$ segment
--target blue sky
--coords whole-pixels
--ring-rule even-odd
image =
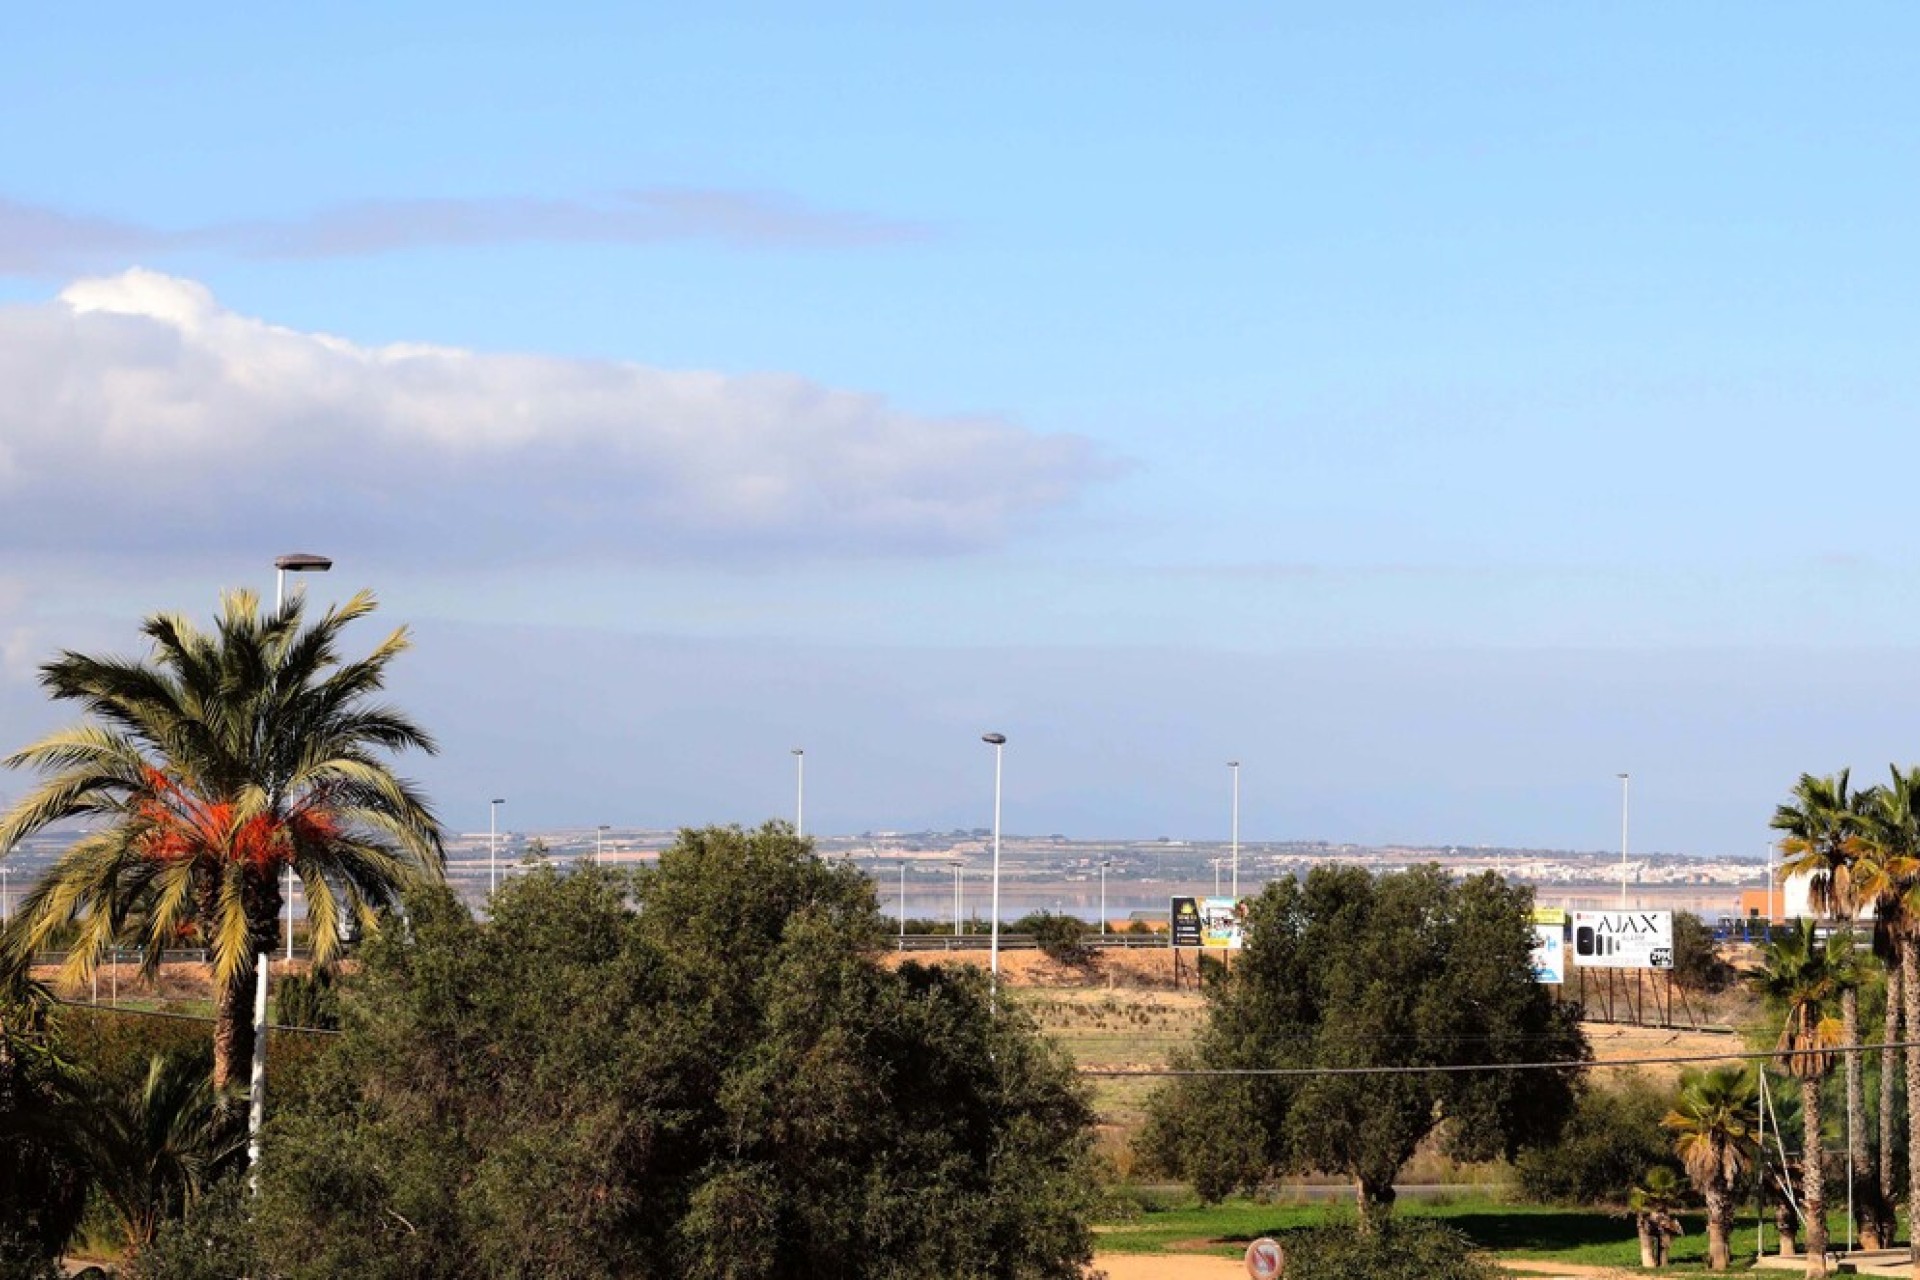
[[[1008,825],[1070,834],[1221,835],[1226,758],[1243,758],[1248,837],[1608,846],[1616,837],[1615,772],[1635,772],[1636,845],[1759,857],[1768,813],[1798,772],[1914,760],[1913,636],[1920,612],[1906,546],[1917,404],[1913,14],[1903,7],[1683,6],[1048,6],[595,7],[533,10],[425,4],[279,12],[251,5],[61,9],[13,25],[0,64],[0,489],[14,514],[0,567],[0,712],[21,738],[59,721],[31,687],[32,665],[59,646],[125,648],[142,613],[209,607],[285,549],[334,554],[316,599],[370,584],[421,641],[399,691],[446,743],[419,767],[454,826],[479,826],[494,794],[525,824],[749,821],[784,808],[790,745],[808,744],[813,823],[832,829],[983,823],[981,730],[1010,733]]]

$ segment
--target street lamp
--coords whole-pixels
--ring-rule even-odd
[[[1622,785],[1621,871],[1620,910],[1624,911],[1627,907],[1628,845],[1628,792],[1630,776],[1626,771],[1617,775]]]
[[[1100,876],[1100,933],[1104,939],[1108,931],[1107,910],[1107,872],[1112,860],[1104,860],[1099,864]]]
[[[1209,861],[1213,871],[1214,883],[1213,893],[1216,898],[1220,896],[1221,889],[1220,885],[1221,859],[1216,857]]]
[[[954,875],[954,900],[953,911],[954,919],[953,934],[956,939],[962,936],[963,921],[962,912],[962,877],[964,864],[957,859],[949,863]]]
[[[596,861],[600,858],[603,852],[603,846],[604,834],[610,829],[609,824],[599,824],[596,829]]]
[[[332,561],[326,557],[309,553],[289,553],[277,557],[274,562],[276,573],[276,590],[275,613],[279,613],[284,605],[287,573],[324,572],[331,570]],[[285,953],[288,963],[293,959],[294,931],[294,869],[290,859],[285,872]]]
[[[805,753],[803,748],[793,748],[791,752],[796,762],[796,810],[795,833],[797,837],[804,836],[804,765]]]
[[[905,918],[905,886],[906,864],[903,860],[898,863],[899,877],[898,908],[899,926],[899,939],[898,950],[904,952]]]
[[[1237,900],[1239,896],[1238,882],[1239,832],[1240,762],[1236,760],[1228,761],[1228,766],[1231,772],[1231,808],[1232,896]]]
[[[489,803],[489,899],[497,889],[497,808],[506,802],[503,798],[492,798]],[[491,910],[491,903],[489,903],[489,915]]]
[[[993,856],[991,912],[990,971],[990,1006],[997,1001],[998,958],[1000,921],[1000,866],[1002,791],[1002,766],[1003,752],[1007,739],[1004,734],[995,732],[982,735],[982,741],[994,747],[995,775],[993,829]]]

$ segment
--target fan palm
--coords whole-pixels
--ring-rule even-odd
[[[1783,833],[1781,877],[1807,877],[1810,903],[1817,912],[1837,920],[1853,920],[1872,897],[1862,892],[1861,877],[1871,875],[1871,869],[1863,866],[1868,848],[1865,830],[1874,792],[1856,793],[1850,790],[1850,769],[1827,778],[1802,773],[1789,802],[1777,807],[1770,826]],[[1849,1167],[1870,1177],[1870,1184],[1856,1200],[1863,1238],[1868,1248],[1881,1248],[1885,1195],[1868,1160],[1862,1065],[1856,1053],[1847,1052],[1844,1062]],[[1860,1045],[1857,984],[1843,990],[1841,1005],[1842,1045],[1850,1051]]]
[[[1702,1194],[1707,1208],[1708,1258],[1710,1270],[1725,1270],[1730,1266],[1735,1186],[1742,1172],[1751,1166],[1755,1153],[1755,1130],[1759,1117],[1755,1074],[1739,1066],[1723,1066],[1704,1071],[1683,1072],[1678,1099],[1661,1123],[1675,1135],[1674,1148],[1695,1188]]]
[[[0,849],[63,819],[95,820],[24,899],[8,942],[16,953],[42,946],[69,925],[79,932],[67,964],[69,978],[87,977],[107,945],[136,941],[151,973],[166,947],[195,936],[209,949],[215,999],[213,1087],[223,1098],[253,1050],[247,991],[257,956],[272,948],[281,903],[280,872],[290,866],[303,884],[319,964],[333,958],[343,912],[377,928],[377,912],[410,883],[443,875],[444,855],[438,823],[423,798],[387,766],[385,753],[435,746],[409,719],[376,702],[388,665],[409,643],[404,629],[396,630],[362,659],[341,658],[340,633],[376,607],[365,591],[307,626],[298,598],[267,614],[249,591],[227,594],[211,634],[176,615],[156,615],[142,627],[153,648],[147,661],[65,654],[41,667],[40,682],[53,698],[79,703],[87,718],[16,753],[5,764],[40,771],[41,781],[0,823]]]
[[[1801,919],[1786,936],[1767,944],[1761,967],[1749,975],[1753,986],[1784,1019],[1777,1045],[1784,1069],[1800,1083],[1803,1131],[1802,1194],[1806,1232],[1807,1276],[1825,1276],[1827,1241],[1820,1089],[1833,1066],[1835,1048],[1843,1042],[1843,1026],[1836,1014],[1842,990],[1858,981],[1856,940],[1849,931],[1840,931],[1821,942],[1811,921]]]
[[[1890,946],[1896,962],[1890,967],[1886,1042],[1908,1038],[1920,1023],[1920,767],[1904,772],[1891,766],[1889,783],[1868,792],[1853,876],[1858,897],[1875,905],[1877,936]],[[1907,1054],[1905,1075],[1908,1135],[1920,1133],[1920,1073],[1913,1055]],[[1909,1160],[1907,1196],[1910,1220],[1920,1220],[1920,1160]],[[1883,1124],[1881,1166],[1891,1186],[1890,1151],[1896,1144],[1890,1126]],[[1893,1074],[1893,1055],[1900,1051],[1883,1049],[1883,1073]],[[1898,975],[1898,1020],[1905,1028],[1896,1035],[1894,975]]]
[[[1658,1165],[1648,1169],[1640,1184],[1630,1189],[1626,1209],[1634,1218],[1640,1245],[1642,1267],[1651,1269],[1668,1265],[1671,1240],[1684,1232],[1677,1214],[1682,1205],[1682,1190],[1677,1174],[1668,1166]]]

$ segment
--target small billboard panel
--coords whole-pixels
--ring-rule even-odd
[[[1673,965],[1672,913],[1668,911],[1577,911],[1573,911],[1573,941],[1574,963],[1580,967],[1620,969],[1671,969]]]
[[[1230,897],[1208,897],[1201,904],[1202,926],[1202,945],[1208,948],[1225,949],[1240,949],[1243,943],[1242,932],[1243,913],[1241,901]]]
[[[1535,942],[1531,954],[1534,982],[1559,985],[1565,981],[1565,923],[1534,923]]]
[[[1202,924],[1198,899],[1194,897],[1173,897],[1170,904],[1170,946],[1199,948],[1202,944]]]

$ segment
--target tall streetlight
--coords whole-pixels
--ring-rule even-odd
[[[287,573],[324,572],[331,570],[332,560],[326,557],[309,553],[289,553],[277,557],[274,562],[276,573],[276,593],[275,610],[276,614],[284,607]],[[294,870],[290,860],[285,872],[285,957],[290,963],[293,958],[294,932]]]
[[[1214,884],[1213,893],[1216,898],[1220,896],[1221,889],[1220,878],[1222,860],[1217,857],[1209,860],[1213,871]]]
[[[1104,939],[1108,931],[1107,910],[1107,872],[1112,862],[1108,859],[1099,863],[1100,877],[1100,933]]]
[[[949,863],[954,874],[953,933],[956,939],[962,935],[962,877],[964,864],[957,859]]]
[[[797,837],[804,835],[804,765],[805,753],[803,748],[794,748],[790,751],[796,761],[796,810],[795,833]]]
[[[1628,847],[1628,792],[1630,777],[1629,773],[1623,772],[1617,775],[1622,785],[1621,856],[1621,873],[1620,910],[1624,911],[1627,907]]]
[[[604,847],[603,843],[605,834],[610,828],[610,824],[599,824],[596,829],[596,861],[602,856]]]
[[[1231,806],[1232,896],[1237,900],[1239,896],[1238,881],[1240,785],[1240,761],[1232,760],[1227,763],[1231,773]]]
[[[489,803],[489,891],[490,899],[497,888],[497,808],[506,802],[503,798],[492,798]]]
[[[899,937],[898,950],[904,952],[905,920],[905,888],[906,864],[903,860],[898,863],[899,879],[898,904],[898,923]]]
[[[990,1006],[997,1003],[998,949],[1000,922],[1000,869],[1002,790],[1002,765],[1004,746],[1007,740],[1004,734],[993,732],[982,735],[982,741],[994,748],[995,774],[993,828],[993,855],[991,911],[990,970]]]

